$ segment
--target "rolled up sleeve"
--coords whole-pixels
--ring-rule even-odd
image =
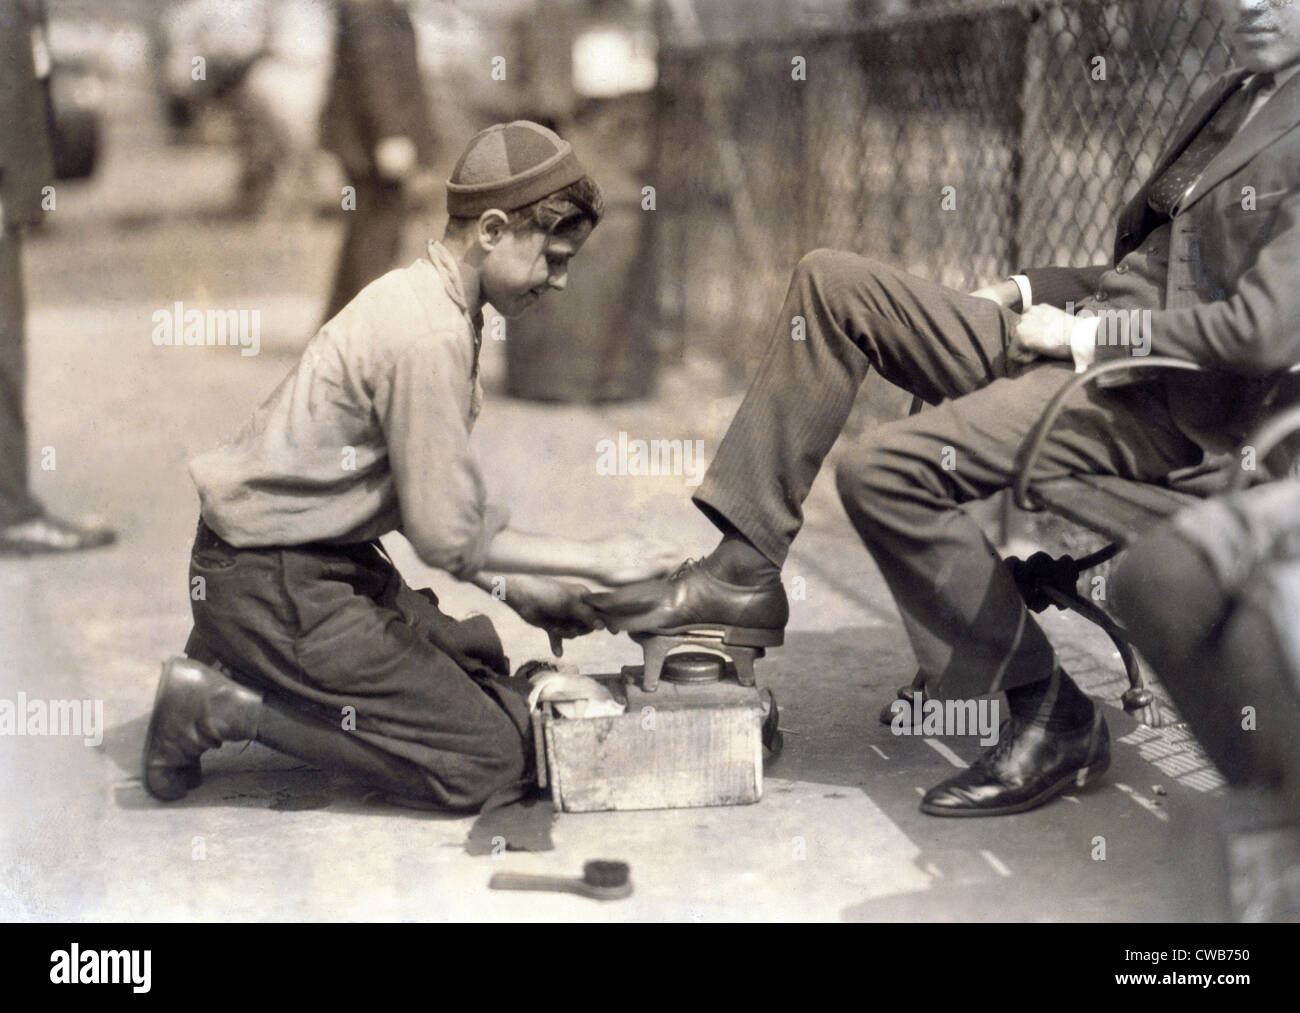
[[[505,510],[488,504],[484,482],[469,442],[470,354],[453,335],[443,340],[432,340],[401,349],[390,362],[374,392],[374,405],[388,444],[389,462],[401,510],[402,532],[423,562],[465,580],[481,569],[493,538],[509,522]]]

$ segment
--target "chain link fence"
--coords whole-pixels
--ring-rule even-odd
[[[661,55],[656,182],[659,194],[654,247],[661,324],[681,345],[710,352],[747,372],[766,339],[796,261],[817,246],[855,250],[956,288],[971,289],[1026,265],[1089,265],[1109,258],[1116,213],[1148,173],[1181,111],[1229,65],[1229,52],[1210,0],[969,0],[963,3],[914,3],[912,11],[847,31],[773,41],[667,47]]]

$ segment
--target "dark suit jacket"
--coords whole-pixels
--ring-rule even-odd
[[[6,227],[30,224],[41,215],[41,189],[53,182],[50,127],[44,89],[37,80],[33,61],[32,32],[40,9],[26,0],[0,0],[0,201],[3,205],[3,220]]]
[[[322,144],[338,155],[349,178],[368,179],[377,176],[373,158],[376,143],[387,136],[406,136],[416,144],[419,164],[428,166],[433,159],[434,140],[426,97],[421,84],[414,27],[405,8],[392,0],[338,0],[335,73],[322,117]]]
[[[1266,393],[1275,385],[1272,376],[1300,362],[1300,74],[1288,79],[1210,164],[1172,221],[1168,273],[1162,306],[1152,307],[1150,353],[1190,359],[1213,369],[1212,374],[1168,374],[1164,380],[1170,409],[1183,430],[1204,447],[1225,451],[1242,439],[1259,418]],[[1079,302],[1095,293],[1109,270],[1161,223],[1146,205],[1150,184],[1168,167],[1246,74],[1240,71],[1228,75],[1206,90],[1179,126],[1148,179],[1119,216],[1112,266],[1027,269],[1035,300],[1062,306],[1068,301]],[[1130,347],[1099,344],[1097,362],[1130,355]],[[1242,206],[1247,194],[1254,192],[1254,210]]]

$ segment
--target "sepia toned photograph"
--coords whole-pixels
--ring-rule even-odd
[[[1250,985],[1248,924],[1300,922],[1300,1],[1243,0],[0,0],[0,917],[10,928],[171,923],[1128,923],[1090,963],[1098,983]],[[64,933],[21,972],[46,984],[106,984],[146,994],[162,961],[149,945]],[[1234,928],[1202,939],[1186,923]]]

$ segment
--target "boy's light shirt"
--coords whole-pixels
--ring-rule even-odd
[[[505,512],[487,504],[485,487],[468,439],[484,399],[477,366],[482,316],[470,314],[455,257],[440,243],[429,243],[426,256],[371,283],[313,337],[299,361],[232,442],[191,462],[190,472],[199,492],[203,518],[219,536],[238,547],[365,542],[396,529],[404,534],[424,562],[463,577],[479,570],[493,536],[506,525]]]

